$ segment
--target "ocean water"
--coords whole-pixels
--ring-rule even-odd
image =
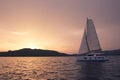
[[[110,60],[106,62],[96,63],[95,62],[91,63],[80,62],[80,63],[76,61],[76,57],[0,57],[0,80],[120,80],[120,56],[108,56],[108,57]]]

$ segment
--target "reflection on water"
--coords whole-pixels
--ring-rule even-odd
[[[110,61],[102,63],[85,63],[81,62],[81,63],[76,62],[76,57],[0,57],[0,80],[119,80],[120,78],[120,63],[118,63],[120,59],[120,56],[112,56],[114,57],[109,57],[110,59]]]
[[[103,74],[104,72],[103,71],[105,70],[102,69],[103,67],[102,63],[90,62],[92,63],[88,62],[89,63],[80,63],[82,64],[78,63],[80,64],[82,68],[81,68],[79,73],[81,74],[78,74],[78,79],[87,80],[103,80],[100,78],[103,78]]]

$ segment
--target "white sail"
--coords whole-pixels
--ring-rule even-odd
[[[85,27],[84,33],[81,44],[79,52],[79,54],[85,53],[89,53],[93,52],[97,50],[101,50],[99,42],[95,28],[94,24],[92,20],[93,19],[87,19],[87,23],[86,28]]]
[[[80,54],[89,52],[88,47],[87,41],[86,38],[86,29],[85,29],[82,40],[81,45],[79,52]]]
[[[101,50],[99,42],[95,28],[94,24],[92,20],[93,19],[87,19],[87,40],[89,48],[90,51],[93,52],[91,51]]]

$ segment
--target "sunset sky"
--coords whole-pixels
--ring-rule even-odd
[[[77,53],[79,49],[85,25],[86,25],[86,18],[88,17],[92,19],[93,19],[98,35],[101,46],[103,50],[120,49],[120,0],[0,0],[0,51],[4,51],[13,50],[24,48],[31,48],[46,49],[55,50],[60,52],[71,53]]]

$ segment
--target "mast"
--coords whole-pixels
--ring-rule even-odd
[[[88,19],[87,17],[86,28],[85,30],[87,31],[85,31],[86,33],[85,37],[86,35],[86,43],[88,48],[88,52],[90,52],[89,44],[88,43],[87,32],[88,20]]]

